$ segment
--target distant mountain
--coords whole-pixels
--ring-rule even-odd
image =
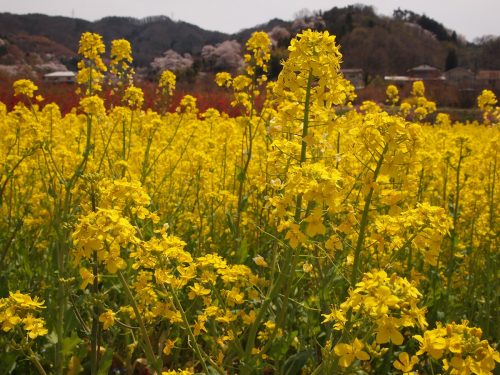
[[[154,57],[159,56],[168,49],[173,49],[180,53],[186,53],[197,54],[205,44],[216,44],[228,39],[229,35],[223,33],[204,30],[197,26],[184,22],[176,22],[164,16],[150,17],[141,20],[132,18],[118,17],[107,17],[95,22],[63,17],[55,17],[38,14],[18,15],[7,13],[0,13],[0,38],[15,43],[15,35],[35,35],[44,37],[64,46],[70,50],[76,52],[81,34],[87,31],[100,33],[107,44],[114,39],[125,38],[132,43],[135,63],[139,66],[146,66],[152,61]]]
[[[470,43],[438,22],[426,16],[399,9],[390,17],[377,15],[371,6],[356,5],[341,8],[335,7],[330,10],[292,21],[274,19],[266,23],[231,35],[203,29],[195,25],[161,16],[140,19],[121,17],[107,17],[94,22],[64,17],[56,17],[39,14],[19,15],[0,13],[0,66],[18,63],[31,64],[29,56],[38,54],[39,60],[63,63],[74,68],[77,58],[76,53],[80,36],[85,30],[102,34],[107,45],[113,39],[124,38],[130,41],[133,47],[134,63],[137,67],[148,67],[155,57],[161,56],[166,50],[172,49],[181,54],[188,53],[198,58],[204,45],[214,45],[233,38],[243,44],[254,30],[272,31],[278,29],[289,33],[288,39],[280,42],[274,53],[274,71],[279,70],[279,61],[286,56],[286,46],[292,36],[302,29],[309,27],[328,31],[335,35],[341,46],[345,68],[361,68],[369,75],[403,74],[411,67],[422,64],[428,64],[444,70],[458,66],[462,66],[473,70],[482,69],[500,69],[500,36],[485,37],[477,44]]]

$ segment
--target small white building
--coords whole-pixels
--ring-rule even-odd
[[[71,71],[57,71],[55,72],[49,73],[44,75],[44,81],[48,83],[74,83],[76,79],[76,73]]]
[[[445,80],[445,76],[442,74],[441,70],[433,66],[425,64],[424,65],[420,65],[407,70],[407,75],[410,77],[415,78],[426,81],[431,80]]]

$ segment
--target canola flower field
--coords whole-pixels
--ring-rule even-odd
[[[158,86],[157,109],[143,108],[142,90],[133,85],[131,45],[125,40],[112,41],[109,63],[104,64],[105,47],[99,34],[83,33],[79,50],[80,106],[63,117],[56,103],[40,107],[37,86],[27,79],[14,82],[14,91],[23,100],[10,111],[0,102],[0,372],[19,374],[326,374],[493,374],[500,356],[496,348],[499,339],[498,232],[500,113],[494,93],[485,89],[477,100],[484,119],[479,123],[454,123],[426,97],[423,82],[415,81],[410,98],[400,98],[396,86],[387,87],[387,106],[369,102],[353,107],[354,89],[340,74],[341,55],[333,35],[307,30],[295,37],[289,48],[289,56],[276,83],[265,80],[271,45],[267,33],[255,32],[247,42],[246,67],[240,75],[217,74],[216,83],[231,92],[242,114],[236,118],[212,109],[199,113],[194,96],[185,96],[174,113],[165,111],[175,89],[176,75],[163,71]],[[108,107],[99,94],[109,74],[123,105]]]

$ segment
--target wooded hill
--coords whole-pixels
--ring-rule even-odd
[[[403,74],[411,67],[422,64],[427,64],[445,70],[458,66],[466,67],[474,71],[480,69],[500,69],[500,36],[485,37],[473,44],[459,35],[459,31],[450,30],[438,22],[426,16],[399,9],[390,17],[377,15],[372,7],[359,5],[340,8],[335,7],[328,11],[305,15],[293,21],[272,20],[265,24],[230,35],[219,32],[205,30],[195,25],[161,16],[140,19],[119,17],[107,17],[94,22],[71,18],[38,14],[18,15],[0,12],[0,65],[29,64],[34,54],[46,56],[61,62],[73,70],[77,59],[76,53],[80,36],[85,31],[97,32],[103,36],[106,43],[118,38],[125,38],[132,43],[136,67],[149,67],[154,58],[171,49],[181,54],[188,53],[195,57],[200,55],[203,46],[217,44],[233,38],[243,44],[254,30],[270,31],[276,28],[286,29],[290,34],[285,40],[280,40],[273,54],[274,71],[279,70],[279,60],[286,56],[286,45],[291,37],[302,29],[309,27],[326,30],[336,35],[344,57],[343,68],[361,68],[369,75]]]

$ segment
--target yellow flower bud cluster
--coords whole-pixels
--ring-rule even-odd
[[[386,94],[387,98],[386,101],[391,105],[396,105],[399,100],[399,92],[396,86],[394,85],[388,85],[386,90]]]
[[[287,98],[285,92],[291,92],[298,102],[305,102],[306,87],[313,85],[310,102],[323,105],[327,108],[337,105],[345,104],[352,96],[353,89],[349,82],[343,78],[340,72],[340,64],[342,56],[336,43],[335,37],[327,32],[317,32],[306,30],[293,39],[289,48],[289,57],[284,64],[276,85],[274,89],[278,98]]]
[[[82,109],[85,114],[100,117],[104,116],[106,114],[106,110],[103,99],[96,95],[91,95],[93,96],[88,96],[80,100],[80,105]]]
[[[374,221],[374,227],[371,237],[376,245],[374,256],[388,257],[385,261],[390,264],[392,257],[397,256],[396,252],[402,250],[402,247],[411,245],[416,247],[422,254],[426,263],[430,265],[437,266],[439,257],[441,253],[441,245],[444,236],[448,234],[452,224],[451,220],[446,212],[443,208],[429,205],[427,202],[423,204],[418,204],[416,208],[404,211],[399,215],[379,215]]]
[[[102,36],[98,34],[89,32],[84,32],[81,37],[79,47],[78,54],[82,55],[83,58],[88,60],[94,64],[96,68],[102,71],[106,71],[107,69],[103,61],[101,56],[105,51],[105,46],[102,40]]]
[[[495,93],[490,90],[484,89],[477,99],[477,103],[478,107],[483,113],[483,119],[486,124],[492,124],[490,123],[496,124],[500,123],[500,107],[497,106],[497,99]]]
[[[163,95],[171,97],[173,94],[174,89],[175,91],[176,82],[176,78],[175,74],[171,71],[170,70],[166,70],[161,73],[158,85],[158,87]]]
[[[185,95],[181,100],[178,107],[176,108],[176,112],[181,113],[192,114],[196,114],[198,111],[197,104],[197,100],[194,96],[190,95]]]
[[[78,62],[78,67],[77,82],[85,87],[85,95],[93,95],[94,92],[98,92],[102,90],[102,85],[104,78],[104,74],[102,74],[108,70],[102,59],[102,55],[105,51],[105,46],[100,35],[90,32],[82,33],[78,53],[84,58]]]
[[[140,109],[142,106],[144,102],[144,94],[141,88],[132,85],[128,87],[127,87],[124,94],[123,99],[124,103],[130,107],[131,108]]]
[[[400,112],[403,117],[413,117],[414,120],[419,121],[423,121],[429,115],[436,111],[436,103],[427,99],[425,96],[425,84],[421,81],[414,81],[412,87],[411,91],[412,97],[402,102],[400,108]]]
[[[113,209],[99,209],[95,212],[91,212],[80,219],[73,234],[73,243],[75,247],[75,262],[80,264],[81,258],[91,260],[95,251],[99,262],[105,264],[107,269],[111,273],[115,273],[119,270],[125,268],[126,264],[121,255],[121,250],[125,249],[129,246],[139,243],[135,229],[126,218],[122,217],[120,211]]]
[[[270,49],[271,45],[270,39],[267,33],[261,31],[253,33],[249,39],[246,43],[246,49],[252,54],[245,54],[245,60],[247,64],[245,69],[248,75],[254,75],[254,68],[260,68],[263,72],[267,72],[268,68],[268,63],[271,57]],[[254,66],[251,65],[253,60]]]
[[[110,55],[111,59],[110,64],[110,72],[115,75],[118,80],[118,84],[132,84],[132,81],[134,73],[134,69],[129,65],[133,62],[132,53],[132,48],[130,44],[131,43],[124,39],[117,40],[113,40],[111,43],[111,50]]]
[[[22,79],[15,81],[13,85],[14,93],[17,96],[21,95],[25,95],[29,98],[33,98],[34,94],[34,92],[38,90],[38,88],[31,80],[26,79]]]

